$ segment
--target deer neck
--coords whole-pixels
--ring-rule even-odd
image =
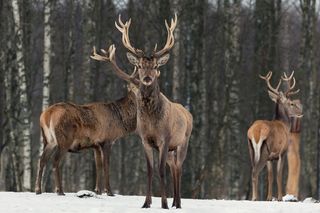
[[[301,118],[291,117],[293,118],[290,118],[291,127],[290,132],[295,133],[300,133],[301,131]]]
[[[113,110],[112,111],[115,117],[119,118],[119,122],[121,123],[123,129],[127,132],[133,132],[136,127],[136,101],[135,94],[132,92],[128,92],[127,96],[121,99],[120,99],[112,104],[110,104],[110,106]]]
[[[156,78],[153,83],[150,86],[146,86],[142,84],[140,84],[139,95],[139,103],[138,101],[139,106],[138,108],[142,114],[146,114],[156,116],[156,117],[161,114],[163,107],[163,103],[160,97],[160,88]]]
[[[275,112],[274,120],[278,120],[283,122],[284,123],[290,128],[291,124],[290,126],[290,119],[288,114],[283,105],[279,103],[276,103]]]

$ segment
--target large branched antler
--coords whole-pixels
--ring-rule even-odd
[[[121,15],[119,15],[119,26],[117,22],[115,22],[116,29],[117,28],[122,34],[122,42],[125,47],[131,52],[138,56],[141,56],[143,53],[143,51],[139,49],[133,47],[131,44],[129,36],[129,28],[131,23],[131,19],[128,20],[130,21],[126,21],[125,24],[123,23],[121,19]]]
[[[114,72],[122,79],[130,83],[132,83],[136,85],[140,84],[139,83],[138,79],[136,78],[137,72],[135,68],[134,72],[130,75],[129,75],[119,68],[116,62],[115,57],[115,49],[116,51],[115,45],[110,45],[108,51],[101,49],[101,51],[103,55],[97,53],[95,47],[93,47],[93,55],[91,56],[90,57],[95,60],[102,61],[110,61],[112,64],[114,68]]]
[[[173,46],[175,41],[174,39],[174,35],[173,33],[176,27],[177,23],[177,15],[176,13],[174,19],[171,19],[170,27],[168,24],[166,19],[165,21],[165,25],[167,29],[167,38],[165,46],[160,51],[156,52],[157,45],[155,46],[153,55],[156,57],[159,57],[170,50]]]
[[[285,90],[285,95],[288,97],[292,95],[296,94],[301,90],[299,89],[298,89],[294,91],[292,91],[294,88],[296,84],[296,81],[294,76],[293,78],[294,72],[293,70],[290,76],[288,76],[284,71],[284,75],[280,77],[283,79],[282,80],[288,83],[288,87],[286,91]]]
[[[279,90],[281,83],[281,79],[280,79],[276,88],[272,87],[271,83],[270,85],[270,80],[272,76],[272,72],[270,71],[269,71],[266,76],[259,75],[260,78],[265,80],[267,84],[269,90],[275,94],[278,95],[280,94]]]

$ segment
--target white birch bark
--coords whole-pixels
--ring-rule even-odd
[[[51,26],[50,22],[51,12],[51,5],[49,0],[45,0],[44,3],[44,34],[43,65],[43,75],[42,104],[42,111],[43,111],[49,106],[50,94],[50,84],[49,80],[51,72],[51,66],[50,68],[51,58],[50,54],[51,52]],[[39,156],[40,157],[41,156],[43,148],[43,142],[42,144],[43,137],[41,133],[40,137]]]
[[[50,63],[51,57],[50,58],[51,48],[51,26],[50,22],[51,10],[51,5],[49,1],[50,0],[45,0],[44,3],[44,42],[43,63],[43,89],[42,93],[43,95],[42,104],[42,108],[43,110],[47,108],[49,104],[50,87],[49,86],[49,79],[51,71],[50,67]]]
[[[19,140],[21,140],[22,144],[22,154],[23,182],[23,190],[31,190],[31,151],[30,128],[30,122],[28,104],[27,95],[26,76],[24,63],[23,58],[23,51],[22,40],[23,36],[21,27],[19,9],[18,0],[12,0],[12,5],[14,24],[14,28],[17,39],[16,44],[16,59],[17,63],[18,75],[20,98],[20,106],[21,110],[20,115],[20,124],[19,128],[21,132]]]

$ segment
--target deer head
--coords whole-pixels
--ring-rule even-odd
[[[155,47],[151,57],[147,57],[145,53],[141,50],[133,47],[131,44],[129,37],[129,28],[131,23],[131,19],[124,24],[121,19],[121,16],[119,16],[119,26],[116,21],[115,25],[122,34],[122,40],[123,44],[129,51],[127,53],[127,57],[130,63],[136,67],[140,82],[146,86],[150,86],[160,75],[159,67],[166,64],[170,56],[168,52],[174,45],[174,37],[173,33],[177,23],[177,16],[175,13],[175,18],[171,20],[170,27],[167,22],[168,21],[164,21],[168,32],[166,43],[162,50],[157,51],[157,44]]]
[[[277,104],[279,104],[279,106],[285,113],[289,118],[292,117],[296,117],[300,118],[303,116],[302,111],[302,106],[300,102],[300,100],[291,100],[290,97],[291,95],[296,94],[300,91],[299,90],[293,91],[292,90],[294,89],[295,85],[295,79],[293,76],[293,72],[288,78],[286,75],[280,79],[276,88],[275,88],[270,84],[270,80],[272,76],[272,72],[270,70],[267,75],[263,76],[259,75],[260,77],[266,81],[268,88],[268,92],[269,96],[273,102],[274,101]],[[289,82],[289,86],[285,92],[279,91],[280,86],[282,82],[282,80],[287,81]],[[292,83],[291,85],[291,83],[292,78],[293,79]]]

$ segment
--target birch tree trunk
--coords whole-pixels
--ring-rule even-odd
[[[12,0],[12,8],[13,12],[14,26],[16,38],[16,56],[18,75],[18,79],[20,94],[20,124],[19,128],[21,132],[21,138],[20,138],[22,145],[22,156],[23,178],[23,190],[31,190],[31,151],[30,128],[30,123],[28,103],[27,94],[27,86],[25,68],[23,58],[23,51],[22,40],[23,36],[20,19],[19,8],[18,0]]]
[[[42,102],[42,110],[46,109],[47,108],[49,104],[50,92],[49,79],[51,71],[50,63],[51,57],[50,58],[51,48],[51,26],[50,22],[51,10],[51,5],[50,0],[45,0],[44,3],[44,39],[43,60],[43,88],[42,93],[43,97]]]
[[[50,62],[51,60],[50,53],[51,55],[51,25],[50,21],[51,11],[51,4],[50,0],[45,0],[44,3],[44,32],[43,63],[43,79],[42,100],[42,111],[43,111],[49,106],[50,94],[50,84],[49,80],[51,72]],[[41,154],[43,149],[42,137],[43,137],[41,133],[40,136],[39,156],[39,158]]]

